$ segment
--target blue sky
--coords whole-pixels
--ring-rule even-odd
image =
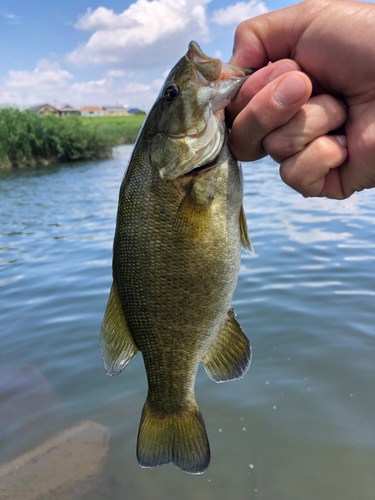
[[[0,6],[0,105],[15,105],[22,108],[45,102],[56,104],[67,102],[75,106],[117,104],[138,107],[148,110],[154,101],[168,71],[186,51],[188,42],[194,38],[207,54],[228,60],[231,54],[235,29],[241,20],[295,3],[282,0],[249,1],[213,0],[137,0],[131,1],[105,0],[69,0],[54,2],[50,0],[36,0],[32,2],[24,0],[2,0]]]

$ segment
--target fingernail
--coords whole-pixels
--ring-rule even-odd
[[[291,106],[301,100],[304,96],[306,92],[306,87],[305,82],[302,78],[295,74],[285,77],[277,87],[275,91],[275,99],[281,106],[286,107]]]
[[[278,65],[272,72],[269,76],[268,80],[269,84],[271,82],[283,74],[284,74],[291,71],[296,71],[297,69],[295,65],[286,62]]]
[[[345,148],[347,148],[347,136],[345,135],[334,135],[333,137]]]

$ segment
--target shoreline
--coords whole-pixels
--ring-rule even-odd
[[[21,111],[15,108],[0,108],[0,170],[7,170],[13,168],[25,168],[39,166],[46,166],[61,163],[71,163],[79,161],[93,161],[112,157],[112,147],[128,144],[134,144],[145,119],[146,115],[137,115],[109,117],[83,117],[75,115],[64,117],[57,117],[53,115],[42,116],[26,111]]]
[[[70,164],[78,162],[92,161],[108,159],[112,158],[112,151],[114,147],[118,147],[115,145],[110,147],[110,152],[88,156],[79,157],[75,159],[67,159],[65,160],[57,157],[49,158],[35,158],[28,162],[12,163],[13,162],[0,163],[0,170],[19,169],[32,168],[36,167],[51,166],[58,164]]]

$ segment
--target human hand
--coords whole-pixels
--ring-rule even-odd
[[[250,161],[268,154],[281,163],[280,174],[285,182],[306,196],[324,196],[340,199],[348,197],[354,192],[375,186],[375,48],[372,43],[375,33],[375,5],[367,3],[319,0],[309,1],[246,21],[237,27],[232,64],[244,67],[257,67],[267,64],[269,60],[278,61],[264,67],[247,80],[238,95],[228,108],[228,121],[233,124],[229,144],[234,155],[241,160]],[[345,121],[344,134],[326,135],[330,131],[338,129]],[[309,98],[312,85],[316,96]],[[278,60],[287,56],[294,60]],[[341,97],[345,104],[333,97]]]

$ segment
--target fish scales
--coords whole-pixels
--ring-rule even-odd
[[[237,211],[232,208],[226,220],[223,216],[222,224],[208,225],[204,240],[181,236],[171,242],[174,220],[183,197],[171,185],[162,181],[156,173],[151,180],[142,175],[142,167],[149,171],[147,161],[141,160],[138,165],[140,179],[145,180],[143,194],[138,183],[129,183],[123,194],[124,203],[120,205],[117,224],[120,229],[120,238],[126,237],[127,245],[115,245],[114,273],[117,277],[120,295],[135,343],[144,356],[150,387],[150,397],[155,399],[155,405],[180,405],[181,401],[175,397],[173,388],[177,387],[182,396],[187,383],[190,388],[199,363],[212,343],[212,329],[220,330],[229,308],[238,273],[240,258],[240,241],[238,224],[234,220],[238,215],[241,204],[241,183],[237,168],[221,168],[221,176],[230,175],[237,178],[233,185],[237,187]],[[226,186],[223,182],[220,199],[225,203],[227,197]],[[139,206],[131,200],[135,194],[144,200]],[[209,308],[202,297],[214,296]],[[145,219],[146,233],[137,229]],[[238,246],[233,252],[233,244]],[[147,186],[150,180],[152,189]]]
[[[210,459],[209,446],[203,419],[195,401],[194,384],[199,363],[203,360],[208,373],[216,382],[242,377],[250,362],[250,345],[237,322],[230,306],[239,271],[241,244],[250,248],[246,223],[243,217],[241,167],[228,150],[222,109],[246,78],[244,70],[233,69],[232,86],[220,100],[216,118],[209,95],[204,114],[215,116],[209,127],[206,123],[189,125],[204,100],[199,94],[200,88],[194,81],[194,61],[209,60],[192,41],[188,53],[171,72],[155,105],[142,128],[121,187],[113,252],[113,284],[102,329],[102,354],[107,373],[111,375],[119,373],[138,351],[142,352],[149,386],[138,435],[137,456],[141,466],[152,467],[172,461],[178,468],[191,473],[201,473],[208,467]],[[168,93],[177,88],[180,95],[192,96],[177,109],[177,116],[170,129],[165,125],[161,127],[165,102],[167,112],[173,111]],[[195,158],[185,146],[184,136],[193,144],[196,135],[199,142]],[[207,146],[201,147],[205,135],[210,134]],[[201,149],[213,148],[211,156]],[[168,163],[176,163],[176,168],[168,167]],[[208,75],[199,73],[201,80]]]

